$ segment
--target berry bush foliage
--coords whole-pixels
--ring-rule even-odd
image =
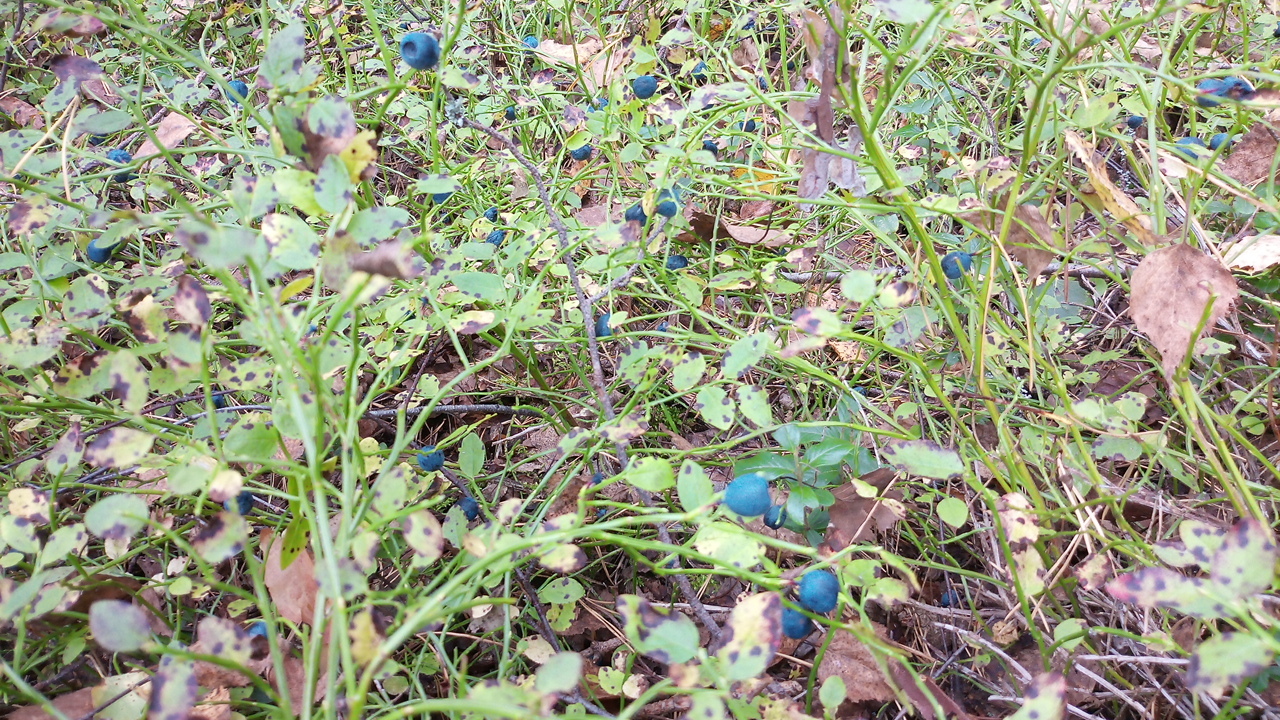
[[[1274,3],[880,0],[532,2],[0,0],[0,714],[20,720],[468,717],[737,718],[1267,718],[1280,703],[1276,582],[1280,249],[1280,20]]]

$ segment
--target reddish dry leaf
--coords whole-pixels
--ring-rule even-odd
[[[44,124],[43,118],[38,110],[30,104],[16,97],[0,97],[0,111],[11,118],[16,125],[23,127],[29,126],[36,129],[42,128]]]
[[[156,127],[154,132],[162,147],[169,149],[176,147],[184,141],[197,127],[195,123],[182,114],[171,112],[162,119]],[[151,139],[147,139],[139,147],[135,155],[139,157],[146,157],[154,154],[159,150]]]
[[[260,537],[260,547],[268,548],[265,561],[265,584],[280,616],[296,624],[310,624],[314,616],[318,590],[313,560],[309,550],[304,549],[287,568],[281,569],[280,558],[284,545],[283,541],[278,541],[270,530],[264,530]]]
[[[686,241],[695,240],[710,240],[727,236],[743,244],[760,244],[770,247],[778,247],[790,241],[790,233],[777,228],[761,228],[736,225],[710,214],[690,207],[686,211],[693,234],[683,236]]]
[[[1171,381],[1187,353],[1197,328],[1210,329],[1233,309],[1239,294],[1235,279],[1221,262],[1188,245],[1180,243],[1150,253],[1136,268],[1131,279],[1132,298],[1129,310],[1137,328],[1147,336],[1160,353],[1166,377]]]
[[[895,699],[895,693],[886,680],[870,650],[859,640],[846,630],[838,630],[828,647],[818,671],[818,678],[824,682],[828,677],[838,676],[844,681],[847,699],[852,702],[887,702]],[[881,634],[881,628],[877,626],[877,634]]]
[[[1273,168],[1277,162],[1277,149],[1280,144],[1280,110],[1273,110],[1261,120],[1255,123],[1236,145],[1230,155],[1218,165],[1223,173],[1245,185],[1252,185],[1272,176]]]
[[[1144,245],[1153,245],[1158,243],[1159,239],[1154,230],[1153,222],[1130,197],[1112,182],[1104,161],[1099,154],[1076,133],[1069,130],[1064,132],[1064,140],[1085,169],[1095,192],[1105,208],[1117,221],[1121,223]]]
[[[1036,206],[1028,204],[1016,206],[1010,226],[1005,246],[1010,256],[1027,267],[1028,277],[1035,280],[1056,255],[1055,248],[1061,248],[1061,243]],[[998,237],[1004,219],[1003,212],[979,210],[961,215],[964,219],[985,230],[992,237]],[[994,207],[1003,209],[1007,201],[1007,196],[996,199]]]
[[[829,509],[829,522],[824,540],[824,546],[835,552],[856,543],[873,541],[875,531],[883,532],[892,528],[905,514],[900,499],[902,495],[897,489],[881,493],[880,497],[866,498],[859,495],[851,482],[834,490],[835,501]],[[883,491],[893,479],[893,470],[881,469],[865,475],[862,480]]]
[[[92,696],[94,687],[87,687],[60,696],[52,699],[52,705],[69,718],[80,718],[92,716],[95,706]],[[6,720],[53,720],[53,716],[48,713],[39,705],[29,705],[17,709],[5,716]]]
[[[935,720],[934,701],[945,712],[944,717],[959,720],[969,720],[970,717],[957,702],[948,695],[927,675],[922,675],[918,684],[903,664],[891,660],[888,664],[889,674],[896,686],[904,692],[912,705],[925,720]]]

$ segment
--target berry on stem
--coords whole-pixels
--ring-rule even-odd
[[[772,504],[769,492],[769,484],[765,477],[757,473],[752,472],[737,477],[727,485],[724,502],[726,506],[733,512],[746,517],[753,517],[765,514]]]
[[[637,222],[643,225],[647,222],[647,216],[643,210],[641,204],[637,203],[626,210],[624,214],[624,221],[631,222]]]
[[[592,153],[593,147],[589,144],[585,144],[570,151],[570,157],[576,161],[585,161],[589,159]]]
[[[704,82],[707,78],[708,67],[705,61],[701,61],[691,70],[691,79],[697,82]]]
[[[236,512],[242,516],[247,515],[252,511],[255,501],[255,497],[252,492],[245,490],[239,493],[236,497],[226,500],[223,504],[225,509],[230,512]]]
[[[1199,148],[1206,148],[1205,142],[1197,137],[1185,137],[1176,141],[1174,149],[1181,154],[1190,159],[1195,160],[1200,156]]]
[[[419,32],[414,32],[406,35],[401,39],[400,50],[402,58],[410,67],[416,70],[427,70],[436,66],[440,58],[440,46],[438,40],[430,34]]]
[[[674,254],[669,256],[665,264],[666,269],[674,271],[684,269],[689,265],[688,260],[684,255]]]
[[[505,240],[506,235],[506,231],[501,229],[495,229],[487,235],[485,242],[497,246],[501,246]]]
[[[972,255],[966,252],[960,251],[953,251],[946,254],[941,260],[941,265],[945,276],[950,279],[958,279],[965,273],[972,269],[973,262]]]
[[[513,122],[517,119],[516,109],[517,108],[513,105],[506,107],[504,111],[504,116],[507,121]]]
[[[490,222],[496,222],[498,218],[498,208],[495,206],[487,209],[483,215],[484,218]]]
[[[1217,133],[1211,137],[1208,145],[1211,150],[1225,149],[1229,148],[1232,143],[1232,137],[1230,133],[1224,133]]]
[[[98,264],[104,263],[109,261],[114,251],[115,245],[104,246],[99,244],[100,238],[95,238],[88,243],[86,250],[86,255],[90,262]]]
[[[766,526],[771,529],[778,529],[786,522],[786,514],[785,507],[780,504],[774,504],[765,513],[763,521]]]
[[[807,616],[792,608],[784,607],[782,615],[782,628],[785,636],[792,639],[799,640],[808,636],[814,630],[814,622]]]
[[[710,152],[718,158],[718,156],[720,149],[718,145],[713,140],[707,139],[703,141],[701,149]]]
[[[453,193],[451,191],[447,192],[436,193],[432,194],[432,201],[438,204],[446,201],[450,198]]]
[[[663,190],[659,195],[655,210],[658,215],[669,218],[673,217],[677,214],[679,209],[676,196],[669,190]]]
[[[539,39],[533,35],[529,35],[522,39],[522,44],[527,48],[531,50],[539,47],[540,43]]]
[[[249,93],[249,89],[246,83],[240,80],[232,80],[228,82],[228,89],[226,93],[227,98],[233,103],[239,105],[243,100],[247,99]]]
[[[458,505],[461,509],[465,517],[468,521],[472,521],[478,518],[480,513],[479,505],[475,498],[470,496],[465,496],[459,501]]]
[[[810,611],[817,613],[826,613],[834,610],[838,603],[839,581],[832,572],[825,570],[815,570],[807,573],[800,579],[798,595],[800,604]]]
[[[1125,122],[1126,126],[1131,129],[1136,130],[1144,125],[1146,121],[1145,117],[1137,115],[1130,115]]]
[[[422,470],[426,472],[439,471],[444,465],[445,459],[442,451],[437,450],[435,446],[426,446],[421,449],[416,458],[417,463]]]
[[[643,75],[634,79],[632,83],[632,89],[637,98],[642,99],[646,99],[650,98],[656,93],[658,86],[657,79],[651,75]]]
[[[595,325],[595,333],[598,338],[608,337],[612,335],[613,331],[609,323],[611,317],[611,313],[605,313],[597,318]]]

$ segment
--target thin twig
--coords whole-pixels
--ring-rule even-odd
[[[436,406],[430,410],[429,415],[463,414],[472,413],[498,414],[540,418],[548,421],[552,419],[545,413],[534,408],[514,407],[497,404],[475,404],[469,405]],[[395,417],[401,409],[382,409],[368,411],[364,416],[376,418],[382,418]],[[426,406],[419,406],[405,409],[406,417],[415,417],[424,410]]]

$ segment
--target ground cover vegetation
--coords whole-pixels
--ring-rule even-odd
[[[19,720],[614,716],[618,718],[1273,718],[1280,700],[1275,564],[1279,258],[1280,18],[1273,2],[859,0],[524,2],[0,0],[0,493],[0,712]]]

